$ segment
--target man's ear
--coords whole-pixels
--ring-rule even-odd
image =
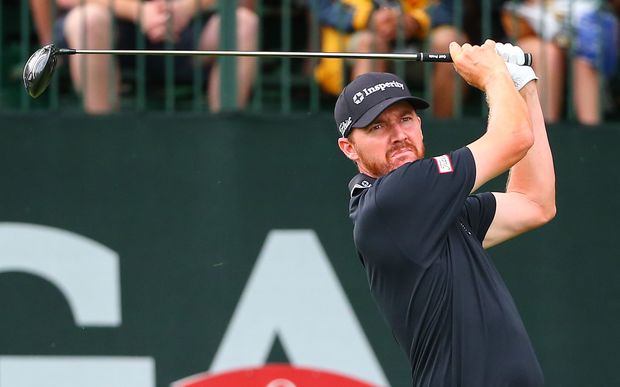
[[[420,128],[421,138],[423,139],[424,137],[422,129],[422,121],[420,116],[418,114],[417,117],[419,121]]]
[[[340,149],[345,155],[348,158],[356,162],[359,157],[355,148],[349,139],[344,137],[342,137],[338,139],[338,145]]]

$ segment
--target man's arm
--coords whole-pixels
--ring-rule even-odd
[[[139,12],[141,1],[139,0],[57,0],[58,7],[62,9],[70,9],[84,4],[93,3],[107,7],[113,6],[113,12],[117,17],[135,22],[138,20]]]
[[[206,10],[211,9],[217,6],[217,2],[218,0],[185,0],[186,1],[194,4],[194,6],[199,6],[201,10]],[[222,1],[223,0],[219,0],[220,1]]]
[[[51,43],[53,39],[52,32],[53,28],[52,11],[52,3],[46,0],[30,0],[30,4],[34,23],[40,44],[43,45]]]
[[[488,40],[480,47],[467,44],[460,46],[454,42],[450,44],[450,51],[456,70],[469,84],[478,88],[486,93],[489,109],[489,116],[486,134],[467,146],[473,154],[476,166],[476,177],[472,192],[488,181],[506,171],[523,158],[533,143],[534,139],[527,107],[525,101],[516,90],[509,72],[502,58],[496,53],[495,42]]]
[[[526,102],[533,125],[533,130],[535,139],[534,144],[525,157],[515,165],[510,171],[509,179],[505,193],[494,193],[497,202],[495,216],[483,242],[483,246],[487,248],[547,223],[554,217],[556,212],[555,199],[555,176],[552,156],[546,132],[545,125],[535,82],[530,82],[521,90],[521,94]]]

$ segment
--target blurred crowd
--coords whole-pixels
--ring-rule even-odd
[[[620,13],[620,0],[489,0],[485,2],[469,0],[306,0],[302,4],[320,25],[320,50],[326,52],[448,52],[449,42],[480,44],[487,38],[517,44],[534,55],[534,68],[540,79],[541,96],[545,119],[550,123],[560,120],[567,108],[574,110],[577,121],[585,125],[595,125],[601,122],[610,100],[609,80],[618,75],[618,17]],[[41,45],[53,42],[62,47],[90,49],[136,49],[137,33],[144,37],[144,49],[215,50],[220,47],[220,17],[216,0],[30,0],[35,25]],[[67,64],[75,90],[82,95],[86,112],[96,114],[118,110],[123,70],[135,58],[104,55],[71,56]],[[361,59],[349,60],[331,58],[319,60],[311,71],[324,96],[337,96],[348,81],[363,73],[371,71],[394,71],[394,61]],[[429,76],[420,77],[419,64],[413,64],[418,75],[413,82],[426,82],[432,93],[432,114],[438,118],[449,118],[455,115],[455,99],[467,98],[467,88],[459,84],[451,64],[434,64]],[[220,70],[218,61],[207,57],[175,57],[175,79],[185,81],[197,66],[205,73],[205,94],[210,111],[220,111]],[[254,0],[238,0],[236,6],[236,50],[257,50],[260,24]],[[236,61],[237,109],[242,110],[248,105],[258,69],[256,57],[238,57]],[[164,57],[148,57],[146,69],[150,80],[164,77]],[[51,1],[56,1],[53,18]],[[194,31],[198,21],[200,33]]]
[[[220,42],[220,16],[213,8],[218,0],[154,0],[150,1],[132,0],[56,0],[57,14],[55,20],[51,17],[52,5],[49,0],[30,0],[33,17],[42,45],[52,42],[61,47],[88,49],[136,49],[137,33],[144,35],[144,49],[153,50],[217,50]],[[129,66],[135,57],[117,57],[109,55],[78,55],[70,57],[69,64],[72,81],[76,90],[83,95],[84,107],[87,112],[95,114],[107,113],[118,109],[121,80],[121,66]],[[202,57],[198,60],[188,56],[177,56],[174,63],[174,76],[177,81],[189,80],[193,73],[193,68],[198,65],[206,72],[209,108],[216,113],[220,108],[220,64],[211,57]],[[252,0],[239,0],[236,12],[236,47],[240,50],[257,50],[258,20]],[[256,58],[244,57],[237,60],[237,106],[243,109],[247,104],[256,73]],[[160,79],[164,77],[165,60],[163,56],[148,57],[145,68],[150,81]],[[201,22],[199,35],[193,32],[193,22]]]

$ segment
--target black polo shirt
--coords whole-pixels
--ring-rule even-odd
[[[462,387],[530,387],[543,385],[543,375],[530,341],[509,291],[481,243],[495,215],[495,197],[490,193],[469,195],[475,181],[475,160],[467,147],[443,156],[408,163],[376,180],[360,173],[351,182],[350,215],[354,223],[354,242],[366,271],[372,295],[398,342],[411,361],[413,386]]]

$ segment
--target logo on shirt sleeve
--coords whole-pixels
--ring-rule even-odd
[[[433,157],[437,165],[440,174],[451,173],[454,171],[453,168],[450,158],[448,155],[441,155],[443,156]]]

